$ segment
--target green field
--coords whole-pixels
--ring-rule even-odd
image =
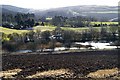
[[[0,27],[0,32],[2,32],[6,34],[18,33],[19,34],[25,33],[30,31],[32,30],[21,30],[11,29]],[[51,31],[55,30],[56,27],[48,26],[36,26],[38,27],[34,27],[34,31],[38,30],[42,32],[45,31]],[[71,30],[80,32],[86,30],[90,29],[88,27],[80,28],[74,28],[64,27],[60,27],[64,30]],[[96,30],[100,30],[100,28],[96,27],[93,28]]]
[[[51,31],[55,30],[56,27],[54,26],[37,26],[33,27],[34,29],[34,31],[39,30],[43,32],[44,31],[48,31],[46,30]]]
[[[6,28],[0,27],[0,32],[2,32],[6,34],[18,33],[19,34],[26,33],[32,30],[19,30]],[[51,31],[53,30],[57,27],[46,26],[38,26],[33,28],[35,32],[37,30],[44,31],[48,30]]]
[[[26,32],[30,32],[27,30],[19,30],[6,28],[0,27],[0,32],[2,32],[6,34],[10,34],[15,33],[21,34]]]
[[[11,29],[0,27],[0,32],[2,32],[6,34],[18,33],[19,34],[25,33],[30,31],[32,30],[21,30]],[[34,31],[38,30],[42,32],[45,31],[51,31],[55,30],[56,26],[36,26],[32,28],[34,29]],[[87,27],[76,28],[66,27],[60,27],[64,30],[71,30],[79,32],[87,30],[89,30],[89,28]],[[102,22],[102,24],[118,24],[118,22]],[[94,30],[99,31],[100,31],[101,27],[93,27]],[[101,22],[90,22],[93,24],[101,24]],[[110,30],[110,26],[108,26],[107,28],[108,32]],[[118,27],[113,27],[116,28]]]
[[[0,27],[0,32],[2,32],[6,34],[18,33],[19,34],[26,33],[32,30],[21,30],[11,29]],[[38,30],[42,32],[45,31],[51,31],[55,30],[56,27],[46,26],[36,26],[38,27],[34,27],[34,31]],[[89,29],[88,27],[80,28],[74,28],[64,27],[60,27],[64,30],[72,30],[77,32],[81,32],[86,30],[90,30]],[[92,28],[96,31],[100,31],[101,28],[99,27],[94,27]],[[110,30],[109,26],[108,28],[107,26],[107,30]]]

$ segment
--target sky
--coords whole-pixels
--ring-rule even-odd
[[[54,8],[63,7],[70,6],[85,5],[102,5],[113,6],[117,6],[119,1],[120,0],[0,0],[0,4],[11,5],[19,7],[27,8],[40,9],[45,9]]]

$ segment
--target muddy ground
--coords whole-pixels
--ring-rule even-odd
[[[91,73],[91,74],[96,72],[100,70],[107,70],[111,72],[111,74],[106,74],[102,74],[102,77],[98,74],[99,77],[97,77],[97,78],[117,78],[118,80],[119,76],[119,70],[118,72],[119,66],[119,62],[118,57],[119,51],[117,50],[108,50],[106,51],[96,51],[80,52],[76,52],[57,54],[28,54],[10,55],[3,55],[2,60],[2,67],[5,74],[9,74],[9,76],[2,75],[1,77],[6,78],[22,79],[29,78],[41,78],[45,79],[62,78],[78,78],[76,79],[84,78],[88,79],[92,78],[96,78],[91,76],[87,76]],[[5,71],[9,71],[10,70],[20,70],[15,74],[10,75],[10,73],[5,73]],[[104,73],[104,71],[101,72]],[[113,74],[114,71],[115,74]]]

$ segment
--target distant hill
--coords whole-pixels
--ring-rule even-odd
[[[58,8],[54,8],[46,10],[39,10],[29,9],[17,7],[9,5],[2,5],[2,13],[15,13],[19,12],[24,13],[29,13],[27,12],[32,13],[34,13],[37,17],[40,16],[48,17],[61,16],[71,17],[80,16],[88,16],[95,17],[99,19],[110,20],[116,18],[118,18],[118,7],[116,6],[99,6],[93,5],[85,6],[87,5],[77,6],[71,6]]]
[[[56,15],[67,16],[67,17],[82,16],[88,16],[95,17],[99,19],[108,19],[106,20],[112,19],[118,17],[118,13],[117,10],[118,12],[118,7],[116,6],[98,6],[92,5],[90,6],[72,6],[68,7],[56,8],[43,11],[36,12],[35,14],[38,15],[50,17],[52,17]]]
[[[25,13],[29,12],[30,9],[22,8],[14,6],[8,5],[2,5],[2,11],[5,12],[10,12],[8,11],[15,12]]]
[[[16,14],[16,12],[8,10],[9,9],[2,8],[2,12],[0,12],[1,13],[2,13],[5,14],[3,13],[10,14]]]

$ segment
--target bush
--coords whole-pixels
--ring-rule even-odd
[[[27,48],[28,49],[34,51],[37,49],[37,43],[33,42],[30,42],[26,44]]]
[[[19,45],[15,43],[5,42],[2,44],[2,47],[3,49],[8,51],[11,52],[19,50]]]

